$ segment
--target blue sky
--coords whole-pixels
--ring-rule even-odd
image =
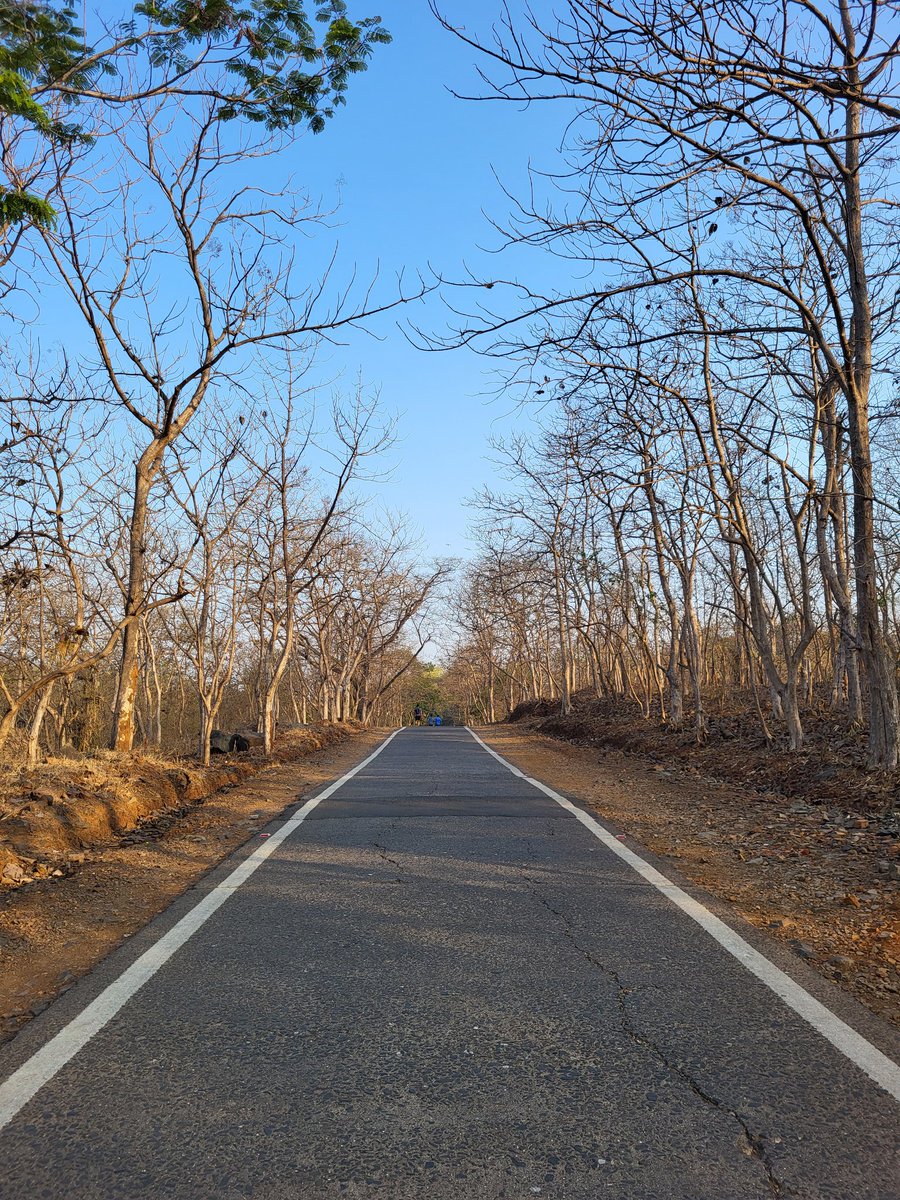
[[[364,278],[379,266],[386,291],[397,271],[404,271],[412,285],[417,271],[433,267],[446,277],[461,278],[467,266],[478,276],[514,275],[516,265],[486,252],[498,239],[483,211],[503,219],[510,205],[494,175],[516,193],[527,186],[529,160],[541,167],[554,166],[565,119],[560,108],[460,101],[449,90],[478,91],[473,52],[438,26],[423,0],[353,0],[352,11],[380,14],[393,36],[393,45],[378,48],[366,73],[354,80],[347,105],[320,137],[303,139],[297,146],[297,177],[328,201],[339,184],[342,198],[339,262],[345,272],[355,265]],[[396,324],[408,320],[440,330],[448,317],[437,298],[425,305],[372,327],[382,340],[356,334],[346,348],[328,350],[320,359],[352,380],[358,371],[369,384],[381,387],[384,406],[400,415],[393,479],[378,490],[386,503],[410,513],[433,554],[466,553],[467,495],[492,477],[488,443],[490,436],[524,420],[508,399],[494,398],[494,365],[469,350],[427,354],[412,347]],[[492,0],[447,0],[453,21],[483,30],[496,6]],[[557,260],[531,255],[518,269],[547,287],[565,266]]]

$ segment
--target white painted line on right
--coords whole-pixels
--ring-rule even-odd
[[[696,899],[675,884],[648,862],[625,845],[592,816],[540,781],[528,776],[487,745],[473,730],[467,727],[468,731],[478,744],[511,772],[552,799],[570,813],[611,851],[702,928],[720,945],[822,1036],[900,1103],[900,1066],[835,1014]]]

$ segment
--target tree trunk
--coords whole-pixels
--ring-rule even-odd
[[[114,704],[111,748],[118,751],[130,751],[134,745],[135,725],[135,710],[138,690],[139,672],[140,617],[144,601],[145,563],[146,546],[145,542],[148,506],[152,477],[148,455],[144,453],[136,466],[133,505],[129,542],[129,573],[125,607],[125,623],[122,636],[122,651],[116,695]]]
[[[200,725],[198,743],[198,755],[201,765],[209,767],[211,759],[211,747],[210,743],[211,735],[215,725],[220,705],[216,705],[205,697],[199,696],[199,709]]]
[[[56,682],[52,682],[44,690],[40,696],[30,724],[26,746],[26,761],[29,768],[37,765],[40,755],[40,737],[41,731],[54,688]]]
[[[847,392],[850,457],[853,486],[853,544],[859,632],[868,693],[869,739],[869,767],[894,769],[900,760],[900,714],[894,662],[881,628],[876,571],[873,476],[868,411],[872,366],[872,320],[865,267],[860,172],[861,109],[857,100],[847,102],[846,129],[845,218],[850,291],[854,315],[850,331],[852,366]],[[857,92],[860,86],[852,20],[846,4],[841,5],[847,48],[847,88]]]

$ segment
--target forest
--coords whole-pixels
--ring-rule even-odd
[[[0,10],[6,90],[0,124],[4,178],[3,296],[7,341],[0,436],[0,755],[33,765],[49,754],[140,747],[208,757],[216,726],[256,731],[270,753],[278,725],[333,721],[390,724],[403,720],[397,686],[425,644],[422,609],[447,572],[444,564],[425,565],[401,518],[365,508],[357,485],[377,477],[395,434],[373,385],[309,382],[317,349],[379,309],[405,300],[344,278],[302,245],[330,216],[289,179],[271,187],[264,166],[303,134],[322,132],[343,103],[350,82],[388,35],[377,17],[351,21],[345,4],[218,5],[208,9],[176,2],[139,4],[134,19],[103,27],[94,46],[85,46],[76,11],[37,3],[5,3]],[[62,328],[56,344],[28,329],[47,297]]]
[[[547,200],[538,179],[501,230],[509,243],[581,267],[581,288],[548,296],[510,279],[460,318],[443,344],[475,344],[499,361],[506,387],[539,416],[538,429],[497,441],[495,456],[503,482],[472,498],[478,551],[459,603],[461,637],[450,673],[474,720],[497,721],[524,702],[553,697],[565,714],[577,693],[625,700],[647,719],[704,739],[717,715],[744,711],[769,746],[801,751],[811,723],[859,741],[863,766],[895,769],[900,735],[897,686],[900,544],[898,497],[897,315],[900,298],[900,242],[897,237],[898,13],[894,4],[643,3],[638,0],[562,4],[556,21],[507,17],[488,39],[458,30],[485,58],[484,98],[558,106],[569,117],[568,156]]]
[[[559,261],[560,287],[549,294],[501,273],[465,284],[438,277],[399,291],[350,277],[300,244],[331,217],[293,183],[256,185],[268,159],[309,129],[326,138],[358,74],[389,36],[378,17],[351,19],[344,2],[319,5],[315,22],[299,3],[199,9],[181,2],[140,4],[135,20],[109,25],[89,48],[73,11],[28,3],[3,5],[3,294],[8,343],[1,417],[0,753],[31,764],[66,749],[164,747],[208,759],[214,728],[254,730],[270,751],[278,724],[349,719],[388,726],[406,721],[433,655],[428,605],[449,594],[454,614],[440,701],[470,721],[500,721],[520,704],[548,699],[566,713],[579,693],[627,701],[648,721],[706,738],[722,707],[746,712],[766,744],[800,752],[824,713],[857,741],[868,769],[896,769],[900,756],[896,320],[900,290],[895,157],[900,129],[897,5],[784,3],[665,3],[569,0],[550,11],[505,7],[479,34],[434,5],[433,14],[479,63],[483,100],[556,106],[566,129],[563,166],[534,180],[495,227],[507,247]],[[467,562],[426,561],[403,514],[375,513],[362,485],[378,477],[396,430],[373,381],[311,385],[310,364],[341,332],[447,287],[446,326],[417,333],[430,353],[475,347],[498,374],[501,395],[522,409],[521,429],[494,443],[497,482],[471,498],[475,552]],[[28,328],[45,294],[65,299],[59,345],[41,345]]]

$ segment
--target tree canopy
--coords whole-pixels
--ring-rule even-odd
[[[375,45],[391,41],[378,16],[352,20],[344,0],[329,0],[310,6],[303,0],[252,0],[242,4],[224,0],[144,0],[119,20],[108,25],[95,45],[89,45],[76,9],[35,0],[0,0],[0,113],[36,136],[59,142],[86,138],[77,119],[77,105],[88,100],[118,106],[165,95],[212,98],[220,120],[237,119],[260,123],[273,130],[302,126],[319,133],[338,107],[344,104],[351,76],[364,70]],[[46,227],[55,216],[51,204],[22,185],[0,189],[0,221],[6,225],[29,221]],[[123,63],[141,57],[143,71],[123,70]]]

